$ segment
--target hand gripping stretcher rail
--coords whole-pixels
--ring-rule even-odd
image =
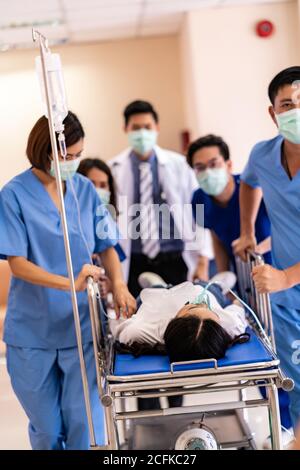
[[[254,265],[263,263],[262,256],[250,253],[247,263],[237,260],[239,290],[243,299],[253,308],[264,327],[270,341],[266,340],[255,323],[251,321],[248,330],[250,337],[249,342],[235,345],[228,350],[225,357],[219,360],[213,358],[202,360],[177,363],[170,363],[168,357],[163,355],[143,356],[136,358],[130,354],[120,354],[114,350],[114,341],[112,335],[108,332],[98,288],[90,277],[88,281],[88,295],[91,319],[99,396],[105,411],[107,442],[106,449],[175,449],[256,448],[254,439],[247,423],[247,408],[267,407],[269,415],[269,424],[273,449],[282,449],[281,428],[279,412],[277,388],[281,387],[289,392],[293,387],[293,381],[285,376],[279,366],[279,360],[276,356],[269,295],[257,293],[252,282],[251,270]],[[202,394],[201,405],[185,406],[155,410],[139,411],[126,411],[126,403],[130,397],[141,398],[197,395]],[[267,398],[247,399],[245,391],[257,385],[266,387]],[[223,393],[231,390],[230,398],[236,394],[236,399],[215,402],[212,397],[218,392]],[[207,403],[202,401],[208,397]]]

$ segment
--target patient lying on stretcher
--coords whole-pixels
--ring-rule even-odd
[[[128,346],[128,351],[134,353],[140,350],[141,354],[148,352],[165,352],[169,355],[171,362],[213,358],[219,359],[225,355],[227,349],[236,342],[248,339],[245,333],[247,326],[244,309],[238,301],[231,302],[223,295],[219,286],[211,286],[207,292],[206,302],[201,302],[201,295],[204,289],[202,285],[185,282],[169,289],[163,288],[146,288],[141,291],[141,305],[135,314],[129,319],[124,320],[116,327],[115,336],[120,343]]]

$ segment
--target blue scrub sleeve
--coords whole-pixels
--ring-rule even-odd
[[[26,258],[28,257],[28,239],[26,227],[22,217],[22,213],[14,192],[7,188],[5,188],[0,193],[0,259],[7,259],[8,256],[18,256]]]
[[[253,188],[255,188],[260,187],[260,186],[257,174],[255,162],[256,160],[256,155],[255,146],[251,153],[247,164],[243,172],[240,177],[241,180]]]

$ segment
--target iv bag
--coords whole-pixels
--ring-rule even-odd
[[[66,100],[66,96],[61,63],[59,54],[55,53],[46,52],[45,57],[45,62],[49,85],[50,104],[52,109],[55,131],[59,132],[63,131],[63,121],[68,113],[68,109]],[[41,58],[39,55],[35,60],[37,73],[40,85],[41,96],[43,105],[43,112],[48,119],[48,113],[45,94],[45,87],[42,68]]]

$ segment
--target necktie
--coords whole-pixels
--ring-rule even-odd
[[[140,221],[140,231],[141,235],[142,251],[148,258],[152,259],[156,257],[160,250],[160,246],[158,230],[153,203],[153,179],[151,166],[149,162],[143,162],[139,164],[140,174],[140,202],[141,206]]]

